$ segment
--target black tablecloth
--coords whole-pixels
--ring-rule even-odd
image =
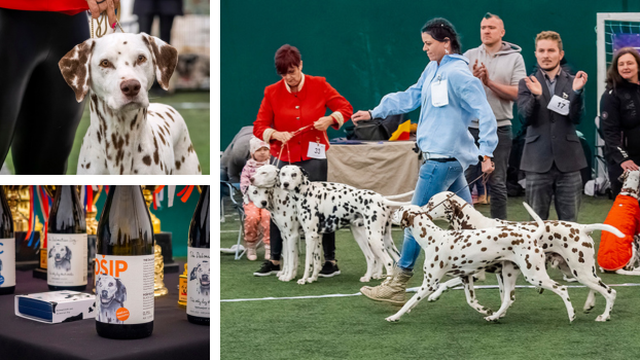
[[[179,273],[165,274],[165,284],[170,294],[155,300],[154,333],[148,338],[133,340],[114,340],[100,337],[95,330],[95,320],[89,319],[66,323],[47,324],[17,317],[14,310],[14,295],[0,295],[0,359],[5,360],[64,360],[87,359],[95,360],[120,359],[150,360],[169,359],[186,359],[190,360],[209,359],[210,327],[197,325],[188,322],[185,311],[177,306],[178,292],[177,287]],[[32,278],[32,271],[17,271],[16,294],[36,293],[48,291],[46,281]],[[183,262],[179,267],[183,269]]]

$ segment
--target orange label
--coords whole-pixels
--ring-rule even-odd
[[[124,321],[128,319],[130,315],[129,310],[123,307],[116,310],[116,318],[121,321]]]

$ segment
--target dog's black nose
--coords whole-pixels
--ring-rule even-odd
[[[108,297],[108,292],[105,290],[103,290],[102,293],[102,297],[106,297],[104,298]]]
[[[265,206],[266,208],[267,202],[263,200],[261,203],[261,204],[264,208]]]
[[[136,96],[139,93],[141,86],[138,80],[126,80],[121,83],[120,88],[123,94],[128,97],[132,97]]]
[[[289,184],[289,183],[286,182],[282,185],[286,188],[288,188]]]

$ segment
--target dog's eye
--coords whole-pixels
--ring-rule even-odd
[[[108,60],[104,59],[100,62],[100,66],[104,68],[106,68],[111,67],[111,63]]]
[[[146,58],[144,55],[139,55],[137,61],[138,64],[142,64],[142,63],[146,62],[147,59]]]

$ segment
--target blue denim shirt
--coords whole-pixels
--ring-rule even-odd
[[[439,64],[435,61],[430,61],[416,84],[404,91],[387,94],[372,112],[373,118],[384,118],[390,115],[407,113],[421,106],[417,135],[417,143],[422,151],[456,158],[465,170],[471,164],[477,164],[479,155],[491,156],[498,143],[496,119],[489,104],[481,81],[472,75],[468,67],[468,59],[460,54],[445,55]],[[438,107],[432,106],[431,91],[431,84],[438,81],[446,81],[448,90],[448,105]],[[479,148],[475,145],[474,140],[467,128],[473,119],[479,119]]]

